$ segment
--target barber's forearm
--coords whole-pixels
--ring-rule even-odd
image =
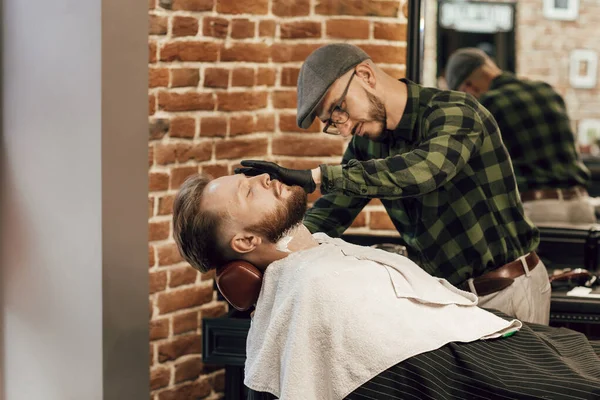
[[[375,162],[383,162],[386,160],[371,160],[367,162],[363,162],[356,160],[352,160],[342,165],[322,165],[321,170],[322,174],[321,191],[322,194],[337,194],[352,197],[390,199],[388,200],[402,198],[403,188],[397,184],[390,181],[395,177],[389,177],[389,169],[383,168],[375,169],[373,174],[368,174],[363,164],[372,164]]]

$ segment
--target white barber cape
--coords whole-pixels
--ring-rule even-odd
[[[459,290],[445,280],[432,277],[406,257],[373,248],[353,245],[322,233],[313,234],[320,246],[292,254],[270,265],[265,272],[261,291],[248,335],[244,384],[253,390],[270,393],[283,400],[341,399],[378,374],[407,358],[436,349],[450,342],[468,342],[480,339],[491,339],[519,330],[522,325],[519,320],[506,321],[476,306],[478,298],[473,294]]]

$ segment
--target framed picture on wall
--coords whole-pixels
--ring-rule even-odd
[[[598,55],[594,50],[580,49],[576,49],[571,52],[570,58],[569,75],[570,83],[573,88],[585,88],[587,89],[596,87],[598,63]]]
[[[577,137],[579,146],[582,153],[586,153],[596,155],[598,154],[599,150],[598,144],[600,144],[600,119],[582,119],[578,124],[578,128]]]
[[[543,14],[545,18],[550,19],[559,20],[563,20],[572,21],[577,19],[579,10],[579,0],[544,0]]]

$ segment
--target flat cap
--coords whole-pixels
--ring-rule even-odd
[[[328,44],[313,51],[307,58],[300,69],[297,86],[297,125],[305,130],[310,126],[316,117],[315,111],[330,87],[336,80],[352,68],[365,60],[370,58],[365,52],[356,46],[339,42],[338,44]]]
[[[460,85],[479,67],[485,63],[488,57],[485,52],[477,48],[462,48],[453,53],[448,60],[445,71],[445,75],[449,90],[457,90]]]

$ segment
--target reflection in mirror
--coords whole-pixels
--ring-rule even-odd
[[[499,68],[506,71],[515,72],[515,30],[514,26],[515,4],[507,3],[467,2],[447,0],[439,3],[438,13],[436,57],[437,63],[436,76],[443,76],[445,66],[450,55],[456,50],[463,47],[472,47],[479,48],[494,59]]]
[[[588,190],[591,197],[600,196],[600,88],[598,76],[598,55],[600,51],[600,2],[583,0],[543,0],[496,1],[428,0],[425,7],[425,45],[423,67],[423,81],[425,85],[447,88],[444,73],[449,56],[454,50],[464,47],[477,47],[490,56],[502,70],[512,72],[519,78],[545,82],[552,86],[564,100],[570,121],[571,129],[574,134],[577,148],[592,177]]]
[[[595,150],[592,145],[597,146],[600,139],[600,131],[590,127],[596,126],[600,116],[600,86],[598,82],[598,56],[600,52],[600,2],[573,0],[544,0],[542,7],[539,0],[501,1],[427,0],[425,7],[425,44],[423,68],[423,83],[430,86],[444,87],[444,67],[450,53],[458,47],[478,47],[492,56],[501,69],[515,72],[517,76],[534,80],[542,80],[553,86],[565,100],[573,128],[578,140],[582,154],[586,155]],[[598,133],[599,137],[589,138],[588,132]]]

